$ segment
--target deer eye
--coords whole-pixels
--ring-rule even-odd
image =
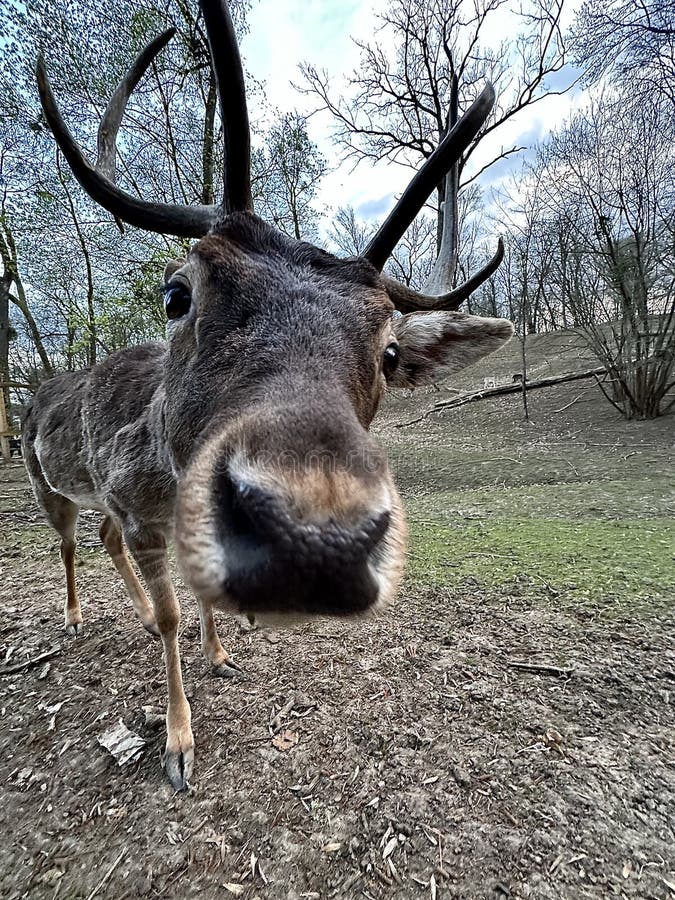
[[[189,312],[191,305],[191,296],[187,286],[181,283],[174,283],[166,286],[164,292],[164,303],[167,319],[174,320],[183,317]]]
[[[385,377],[390,377],[395,371],[398,365],[400,352],[398,344],[392,343],[385,349],[383,357],[383,370]]]

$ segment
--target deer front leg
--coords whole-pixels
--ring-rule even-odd
[[[206,601],[199,599],[199,604],[201,643],[203,653],[207,661],[211,664],[213,673],[218,676],[229,678],[234,676],[240,668],[234,664],[224,649],[217,632],[212,605]]]
[[[77,594],[75,575],[75,540],[64,538],[61,543],[60,552],[66,573],[66,581],[67,593],[64,612],[66,633],[71,636],[81,635],[83,630],[83,622],[80,604]]]
[[[124,548],[121,527],[111,516],[106,516],[100,528],[100,536],[103,544],[125,584],[135,612],[145,628],[155,636],[160,636],[155,620],[154,613],[143,588],[132,567]]]
[[[167,727],[167,741],[162,763],[168,777],[176,791],[186,789],[192,772],[194,761],[194,740],[191,728],[191,710],[184,692],[178,642],[178,628],[180,620],[180,609],[169,574],[165,535],[157,532],[150,534],[146,532],[141,537],[134,531],[125,531],[126,542],[144,578],[153,603],[156,623],[163,645],[168,690]]]

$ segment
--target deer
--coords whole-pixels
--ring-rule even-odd
[[[101,541],[124,583],[137,616],[148,631],[162,640],[167,687],[166,742],[161,763],[174,790],[186,789],[194,771],[194,741],[189,704],[183,686],[178,637],[181,613],[166,555],[172,540],[180,572],[198,602],[202,651],[214,674],[230,678],[238,669],[219,639],[213,611],[290,621],[328,616],[350,621],[387,610],[399,589],[404,569],[407,524],[385,452],[368,430],[387,387],[417,387],[463,368],[503,345],[514,332],[509,320],[465,314],[457,307],[499,265],[501,252],[465,284],[444,293],[419,293],[382,272],[385,262],[434,189],[483,125],[495,100],[489,83],[418,171],[361,256],[343,260],[309,243],[292,239],[254,215],[251,187],[249,126],[242,65],[226,0],[200,0],[218,94],[225,146],[222,201],[211,207],[150,202],[119,188],[115,174],[118,131],[129,96],[175,29],[160,34],[141,52],[111,98],[99,125],[97,164],[88,161],[62,118],[41,56],[36,71],[42,110],[55,140],[81,187],[117,220],[150,231],[195,240],[185,258],[168,263],[163,278],[167,341],[120,349],[86,371],[58,374],[40,386],[26,415],[22,437],[25,463],[36,501],[59,536],[66,583],[65,628],[70,637],[83,634],[83,619],[75,581],[76,525],[81,508],[102,513]]]

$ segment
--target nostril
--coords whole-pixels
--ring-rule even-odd
[[[242,538],[261,538],[269,536],[275,519],[278,515],[278,504],[274,497],[263,489],[240,478],[224,467],[217,476],[215,485],[214,498],[220,523],[233,533]]]
[[[228,525],[239,533],[244,534],[253,532],[253,525],[246,511],[245,498],[246,493],[245,486],[233,479],[228,467],[221,468],[216,477],[214,487],[214,499],[219,521],[228,523]]]
[[[390,512],[387,510],[371,518],[367,521],[363,528],[364,539],[364,548],[369,555],[377,549],[387,532],[389,527],[391,516]]]

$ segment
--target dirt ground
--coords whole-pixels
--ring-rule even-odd
[[[142,707],[161,711],[165,692],[160,646],[135,620],[124,589],[96,540],[97,517],[84,515],[80,532],[78,580],[85,619],[85,635],[71,642],[60,632],[63,582],[56,538],[42,522],[19,464],[0,469],[0,594],[4,615],[0,629],[0,895],[4,898],[185,897],[302,898],[675,898],[675,617],[672,603],[621,607],[608,616],[598,604],[569,603],[553,588],[540,596],[514,586],[485,586],[481,579],[441,584],[410,578],[389,615],[365,624],[312,623],[287,632],[254,630],[223,616],[218,625],[224,643],[244,672],[234,680],[212,678],[200,654],[196,605],[184,588],[181,648],[197,746],[194,785],[190,793],[175,794],[159,769],[164,727]],[[120,769],[97,737],[120,720],[146,741],[140,760]],[[403,460],[404,431],[391,435]],[[636,447],[635,431],[625,437],[626,447]],[[49,657],[14,671],[45,652]],[[449,426],[434,422],[427,435]]]

